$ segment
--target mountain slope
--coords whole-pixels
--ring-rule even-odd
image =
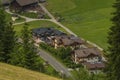
[[[53,77],[47,76],[49,75],[44,75],[44,74],[32,71],[22,68],[9,65],[8,64],[0,63],[0,80],[61,80]]]
[[[62,21],[62,23],[75,33],[79,36],[85,38],[85,39],[95,43],[101,47],[105,49],[107,48],[107,34],[108,30],[111,25],[110,19],[112,16],[111,17],[111,12],[113,12],[113,10],[112,6],[115,0],[46,0],[48,1],[47,6],[46,6],[49,11],[53,14],[55,15],[56,13],[61,15],[65,20],[66,21]]]

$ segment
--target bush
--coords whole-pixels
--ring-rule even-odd
[[[23,12],[19,14],[21,14],[21,15],[31,18],[37,18],[38,16],[38,14],[37,13],[29,12]]]
[[[45,44],[46,43],[41,43],[40,45],[40,49],[41,48],[49,52],[54,56],[64,63],[67,67],[72,68],[76,68],[82,66],[80,64],[76,64],[72,61],[71,56],[70,54],[72,50],[71,49],[70,47],[65,48],[63,47],[56,49],[55,49],[49,45]]]

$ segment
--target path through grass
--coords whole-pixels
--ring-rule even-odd
[[[61,15],[61,16],[66,20],[62,21],[62,23],[79,36],[85,38],[85,39],[95,43],[101,47],[105,49],[107,49],[107,33],[111,24],[110,17],[111,19],[111,12],[113,11],[112,7],[112,3],[113,4],[115,0],[48,0],[47,6],[46,6],[49,11],[53,14],[55,15],[56,13]]]

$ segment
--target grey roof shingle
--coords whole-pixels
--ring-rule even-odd
[[[31,5],[29,4],[37,3],[39,1],[37,0],[16,0],[19,5],[22,6]]]

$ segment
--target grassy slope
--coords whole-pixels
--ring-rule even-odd
[[[111,7],[114,2],[114,0],[48,0],[48,5],[46,6],[50,12],[54,14],[55,13],[61,14],[65,19],[65,21],[63,22],[61,22],[74,32],[81,37],[85,38],[87,40],[91,41],[95,43],[101,47],[105,49],[107,48],[107,41],[106,43],[107,39],[107,34],[108,30],[111,25],[110,19],[111,17],[110,13],[113,11],[112,7]]]
[[[58,79],[53,77],[47,76],[49,75],[44,75],[44,74],[32,71],[18,67],[12,66],[7,64],[1,63],[0,64],[0,80],[60,80]]]
[[[6,12],[5,11],[6,17],[6,18],[9,22],[9,20],[12,21],[12,17],[11,19],[12,15]],[[25,20],[26,19],[19,17],[21,18],[16,19],[14,23],[24,22]]]
[[[33,22],[28,22],[29,29],[37,28],[42,27],[52,27],[62,31],[66,31],[64,29],[51,22],[47,21],[31,21]],[[14,28],[17,33],[20,34],[21,30],[24,25],[25,24],[21,24],[19,25],[15,25]]]

